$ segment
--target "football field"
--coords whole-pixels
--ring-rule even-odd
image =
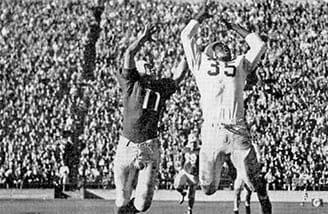
[[[114,214],[114,201],[110,200],[65,200],[0,200],[0,214]],[[327,204],[326,202],[323,207],[315,208],[309,202],[302,206],[298,203],[286,202],[287,203],[277,202],[273,202],[273,214],[324,214],[328,213]],[[193,214],[232,214],[232,202],[196,202]],[[177,204],[177,202],[169,201],[171,202],[163,201],[154,201],[150,210],[145,213],[150,214],[182,214],[186,213],[186,203],[182,205]],[[259,206],[257,202],[252,202],[252,214],[260,214],[259,210]],[[240,208],[240,214],[245,213],[243,204]]]

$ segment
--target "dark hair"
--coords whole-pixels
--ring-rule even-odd
[[[215,51],[215,47],[219,46],[222,47],[228,47],[228,46],[221,42],[219,42],[215,43],[212,47],[212,50]]]

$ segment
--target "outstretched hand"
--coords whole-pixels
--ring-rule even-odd
[[[200,23],[204,20],[211,17],[211,16],[208,11],[208,7],[207,4],[208,0],[204,0],[201,7],[199,12],[198,13],[196,17],[196,21],[197,19]]]
[[[149,41],[155,41],[152,37],[152,36],[157,30],[157,29],[156,25],[152,23],[148,23],[145,28],[141,36],[143,36],[141,37]]]

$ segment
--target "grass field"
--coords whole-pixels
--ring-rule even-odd
[[[0,214],[114,214],[114,201],[102,200],[0,200]],[[308,203],[303,207],[298,203],[273,203],[273,214],[328,214],[327,203],[322,207],[316,208],[312,207],[310,203]],[[196,202],[193,214],[232,214],[232,202]],[[154,201],[150,210],[145,213],[150,214],[182,214],[186,213],[186,203],[182,205],[178,205],[176,202]],[[260,214],[258,203],[252,201],[252,214]],[[239,213],[241,214],[245,213],[242,205]]]

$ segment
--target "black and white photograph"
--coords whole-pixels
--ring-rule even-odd
[[[0,214],[237,214],[328,214],[328,0],[22,0],[0,0]]]

